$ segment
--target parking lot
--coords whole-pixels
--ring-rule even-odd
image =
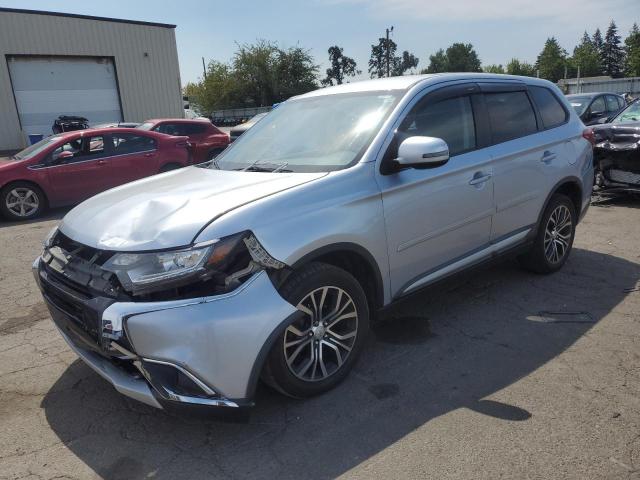
[[[261,387],[256,406],[249,415],[219,418],[202,413],[166,412],[155,410],[121,396],[75,357],[54,329],[30,273],[31,262],[39,252],[41,240],[65,212],[54,211],[44,220],[22,224],[0,223],[0,376],[0,478],[48,479],[53,478],[325,478],[343,475],[349,478],[588,478],[639,479],[640,473],[640,202],[625,200],[606,201],[592,207],[578,230],[573,253],[562,272],[542,277],[523,272],[513,261],[481,270],[421,294],[383,314],[356,369],[340,387],[320,397],[304,401],[290,400]]]

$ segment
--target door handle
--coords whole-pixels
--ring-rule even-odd
[[[104,160],[99,160],[97,161],[97,165],[103,166],[101,165],[106,165],[107,162]]]
[[[556,154],[553,152],[549,151],[545,151],[541,159],[541,162],[548,164],[552,162],[556,157]]]
[[[469,185],[478,185],[487,182],[492,176],[492,174],[484,174],[481,172],[477,172],[474,176],[469,182]]]
[[[151,157],[155,156],[155,153],[148,153],[144,154],[144,157]]]

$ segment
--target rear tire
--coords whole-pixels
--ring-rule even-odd
[[[545,274],[552,273],[559,270],[565,263],[570,253],[574,240],[577,217],[573,203],[567,196],[560,194],[554,194],[551,198],[542,217],[538,232],[532,247],[528,252],[518,257],[520,264],[525,268],[536,273]]]
[[[286,327],[282,334],[278,336],[267,358],[263,376],[265,382],[285,395],[298,398],[314,396],[332,389],[348,375],[364,345],[369,328],[369,311],[366,296],[361,286],[351,274],[337,267],[322,263],[310,263],[292,274],[281,288],[280,295],[305,314]]]
[[[5,218],[9,220],[18,221],[30,220],[39,216],[47,209],[46,198],[42,190],[37,186],[28,182],[14,182],[4,187],[0,192],[0,211]]]

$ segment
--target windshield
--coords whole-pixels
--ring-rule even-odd
[[[53,135],[42,140],[26,148],[13,156],[12,158],[16,160],[23,160],[31,158],[39,153],[59,139],[59,135]]]
[[[361,156],[396,101],[400,94],[387,92],[367,92],[363,93],[329,95],[291,100],[283,103],[244,134],[210,164],[205,167],[229,170],[320,172],[338,170],[350,166]]]
[[[148,122],[146,122],[141,124],[136,127],[135,128],[148,131],[152,129],[154,125],[155,124]]]
[[[582,115],[588,106],[591,99],[591,97],[569,97],[568,99],[571,105],[579,116]]]
[[[630,105],[617,116],[613,119],[611,123],[620,123],[635,122],[640,121],[640,101],[636,101]]]

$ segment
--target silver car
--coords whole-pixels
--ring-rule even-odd
[[[373,80],[322,89],[287,100],[245,134],[214,161],[137,181],[99,194],[71,210],[45,241],[45,249],[32,268],[52,316],[62,336],[83,360],[123,394],[159,408],[177,403],[230,407],[250,405],[260,378],[284,394],[302,398],[329,390],[345,378],[362,349],[374,312],[409,294],[467,268],[506,254],[517,254],[524,267],[543,274],[560,269],[570,254],[576,225],[588,208],[593,178],[592,135],[554,85],[540,79],[482,74],[442,74]]]

